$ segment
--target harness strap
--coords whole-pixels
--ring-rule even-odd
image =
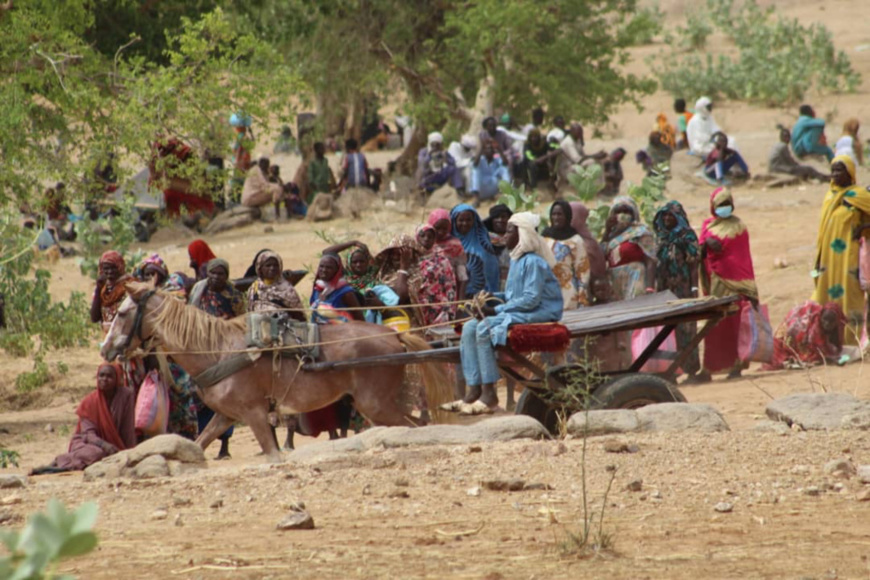
[[[260,358],[262,351],[255,350],[234,354],[195,376],[193,380],[200,389],[204,389],[214,385],[226,378],[252,365]]]

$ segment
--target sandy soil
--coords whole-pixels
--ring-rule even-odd
[[[741,380],[682,389],[689,400],[711,403],[721,410],[733,431],[713,436],[638,436],[625,439],[640,446],[636,454],[606,454],[601,440],[590,440],[586,460],[590,502],[599,510],[608,479],[607,464],[618,467],[603,521],[614,547],[596,556],[571,554],[562,549],[568,532],[577,532],[582,523],[582,441],[485,444],[479,454],[462,447],[385,451],[313,468],[295,465],[263,466],[250,430],[238,428],[231,461],[210,463],[207,471],[175,480],[85,484],[77,474],[43,477],[19,494],[22,503],[10,506],[19,520],[55,496],[71,504],[93,499],[100,504],[98,551],[63,568],[83,578],[136,577],[226,578],[421,577],[491,578],[608,577],[630,578],[867,577],[870,547],[870,504],[855,499],[862,486],[852,479],[837,490],[821,470],[824,462],[846,455],[858,464],[870,462],[867,436],[860,433],[761,433],[753,430],[768,400],[793,392],[840,391],[867,398],[867,372],[862,364],[801,372],[763,373],[754,368]],[[755,185],[735,189],[736,210],[749,226],[759,287],[774,324],[811,293],[810,269],[824,184],[775,190]],[[50,353],[48,362],[64,361],[71,369],[48,388],[27,397],[15,395],[12,380],[32,362],[6,357],[0,364],[0,445],[20,451],[22,473],[65,450],[78,400],[91,388],[99,353],[95,347]],[[363,221],[338,220],[313,227],[305,222],[258,224],[209,238],[211,246],[239,275],[262,246],[280,252],[288,268],[311,266],[328,238],[363,240],[377,250],[395,233],[411,230],[426,211],[401,212],[384,207],[367,213]],[[855,51],[870,35],[852,22],[864,4],[861,0],[794,0],[773,2],[782,15],[826,23],[866,80],[858,94],[812,99],[820,115],[832,114],[827,136],[834,141],[846,117],[870,118],[870,51]],[[776,110],[725,102],[716,104],[716,121],[735,138],[754,172],[763,171],[777,122],[792,123],[797,110]],[[644,101],[644,113],[625,107],[601,130],[605,140],[591,140],[590,149],[624,147],[631,152],[641,147],[659,109],[670,112],[671,96],[659,92]],[[696,228],[707,214],[710,186],[695,177],[691,158],[678,154],[667,194],[683,202]],[[144,249],[159,252],[173,269],[186,269],[186,246],[193,237],[181,230],[161,231]],[[73,259],[52,266],[52,293],[63,298],[72,290],[91,292],[91,282],[81,276]],[[467,494],[480,480],[509,477],[550,484],[552,491]],[[293,500],[304,500],[318,527],[310,532],[277,532],[273,528]],[[679,20],[693,3],[671,0],[660,3],[672,20]],[[644,72],[642,58],[663,48],[660,44],[638,49],[631,70]],[[283,175],[292,175],[299,159],[279,157]],[[733,513],[717,513],[712,506],[721,501],[734,503]],[[641,170],[627,162],[626,179],[639,181]],[[369,155],[373,166],[384,166],[392,154]],[[628,492],[625,484],[642,477],[643,491]],[[159,506],[169,509],[166,521],[149,518]],[[191,506],[176,507],[174,498],[190,498]],[[790,266],[775,270],[774,259],[783,257]],[[810,485],[822,489],[817,497],[804,493]],[[225,573],[202,565],[241,568]],[[858,180],[865,183],[870,175],[862,168]],[[223,508],[208,507],[221,497]],[[404,490],[409,498],[389,497]],[[299,285],[307,294],[309,279]]]

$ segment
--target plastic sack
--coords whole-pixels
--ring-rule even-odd
[[[859,261],[859,278],[861,290],[865,292],[870,291],[870,245],[864,237],[860,238]]]
[[[738,357],[745,362],[760,362],[765,363],[772,362],[774,347],[773,331],[769,321],[768,309],[766,305],[762,305],[756,310],[748,301],[744,301],[741,307],[738,340]]]
[[[659,348],[641,368],[641,372],[650,373],[665,373],[676,358],[677,354],[676,336],[673,330]],[[660,326],[637,329],[632,332],[631,347],[633,359],[637,359],[661,331],[664,328]]]
[[[169,400],[168,389],[161,377],[158,370],[152,370],[146,376],[140,387],[136,402],[135,413],[135,430],[149,437],[166,433],[168,428],[169,408]]]

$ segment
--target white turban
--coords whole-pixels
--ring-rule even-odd
[[[515,225],[518,229],[519,237],[519,241],[517,245],[510,253],[511,259],[517,260],[527,253],[532,252],[537,254],[544,259],[551,268],[556,265],[556,260],[550,248],[536,230],[541,220],[539,215],[529,212],[520,212],[512,215],[507,223]]]
[[[469,149],[474,149],[477,145],[477,140],[474,136],[470,135],[463,135],[460,141],[462,146]]]
[[[695,112],[703,115],[707,115],[711,112],[709,108],[712,103],[711,99],[705,96],[703,96],[697,100],[695,104]]]
[[[549,142],[555,140],[560,143],[565,139],[565,133],[560,129],[554,127],[547,135],[547,141]]]
[[[428,145],[430,146],[434,143],[439,143],[443,144],[443,135],[438,132],[433,132],[428,135]]]

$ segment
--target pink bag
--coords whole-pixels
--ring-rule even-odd
[[[666,373],[670,366],[676,358],[677,352],[676,338],[674,329],[668,336],[659,348],[641,368],[641,372],[650,373]],[[655,338],[663,327],[649,327],[647,328],[637,329],[632,332],[631,346],[633,359],[637,359]],[[680,374],[678,370],[676,374]]]
[[[140,387],[136,402],[135,413],[135,430],[149,437],[166,433],[168,426],[169,407],[168,390],[156,368],[148,373]]]
[[[767,363],[772,361],[774,346],[773,332],[769,320],[768,309],[767,305],[760,305],[757,311],[748,301],[744,301],[741,306],[738,345],[738,357],[745,362],[756,362]]]
[[[870,291],[870,245],[864,237],[860,238],[859,261],[859,278],[861,290],[865,292]]]

